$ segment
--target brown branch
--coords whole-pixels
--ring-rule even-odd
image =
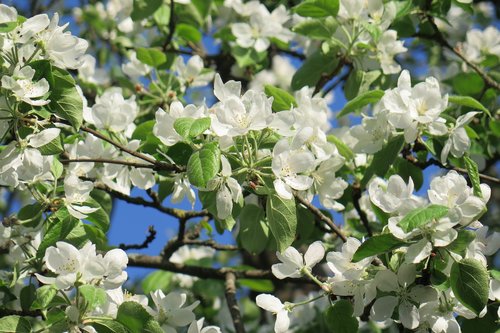
[[[345,57],[340,57],[338,61],[339,61],[335,68],[334,68],[332,72],[322,74],[314,89],[313,95],[317,94],[326,84],[338,74],[346,63],[346,61]]]
[[[13,315],[22,316],[37,317],[42,316],[42,312],[39,310],[16,310],[4,308],[0,308],[0,318],[7,316]]]
[[[242,319],[238,304],[236,298],[236,278],[233,272],[227,272],[225,280],[225,295],[229,310],[230,311],[236,333],[245,333],[245,330]]]
[[[463,55],[458,47],[453,47],[446,39],[435,23],[434,18],[431,14],[426,11],[425,16],[430,24],[434,31],[433,35],[418,34],[420,33],[415,34],[415,37],[426,39],[437,42],[442,46],[450,50],[451,51],[462,60],[482,78],[486,85],[500,91],[500,83],[499,83],[491,77],[482,69],[478,66],[470,61]]]
[[[415,157],[411,155],[405,155],[405,159],[414,165],[422,169],[424,169],[431,165],[434,165],[447,170],[453,170],[459,173],[463,174],[468,175],[468,173],[466,169],[449,165],[444,165],[439,161],[432,158],[427,161],[422,163],[415,159]],[[479,178],[483,181],[500,185],[500,179],[495,177],[480,173],[479,174]]]
[[[151,224],[148,228],[148,232],[149,234],[143,242],[144,243],[138,244],[133,244],[127,245],[123,243],[119,244],[119,248],[123,250],[136,249],[144,249],[146,248],[155,240],[157,232]]]
[[[82,163],[99,163],[114,164],[134,167],[137,168],[143,168],[156,169],[156,165],[152,164],[139,163],[121,160],[115,160],[103,158],[78,158],[76,159],[64,159],[59,161],[63,164],[77,163],[81,162]]]
[[[341,229],[336,225],[335,225],[334,221],[321,212],[322,211],[301,197],[296,192],[294,195],[297,200],[298,201],[303,205],[320,220],[326,224],[343,242],[346,242],[347,240],[346,236],[342,233]]]
[[[289,279],[279,280],[268,270],[253,269],[243,270],[227,267],[217,268],[189,265],[165,261],[162,256],[151,256],[140,254],[128,254],[129,260],[128,265],[134,267],[154,268],[163,270],[197,277],[205,279],[226,280],[226,273],[233,273],[237,279],[266,279],[276,281],[283,281],[301,284],[316,284],[309,279],[304,277],[293,279]],[[316,277],[321,281],[326,281],[326,277]]]
[[[226,244],[220,244],[211,239],[209,240],[193,240],[186,239],[183,244],[188,245],[203,246],[210,247],[216,250],[225,251],[236,251],[240,250],[240,248],[234,245]]]
[[[358,186],[353,186],[353,204],[355,208],[355,209],[360,217],[360,219],[369,237],[373,236],[373,233],[369,224],[369,222],[366,213],[362,210],[360,206],[359,201],[361,198],[361,190],[359,186],[359,184],[356,185]]]
[[[211,216],[209,212],[205,210],[197,211],[184,210],[182,209],[166,207],[157,202],[152,202],[145,199],[141,197],[132,197],[119,192],[112,189],[106,185],[102,183],[96,182],[94,184],[94,188],[102,190],[114,197],[129,203],[137,205],[141,205],[146,207],[150,207],[168,215],[178,218],[184,218],[189,219],[199,217],[209,217]]]
[[[176,26],[175,17],[174,19],[175,7],[174,0],[170,0],[170,10],[169,27],[169,31],[165,41],[162,47],[163,51],[166,51],[173,38],[175,32]]]

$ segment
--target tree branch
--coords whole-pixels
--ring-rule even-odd
[[[179,218],[184,218],[189,219],[199,217],[209,217],[211,216],[209,212],[205,210],[197,211],[184,210],[182,209],[166,207],[157,202],[152,202],[145,199],[141,197],[132,197],[119,192],[112,189],[106,185],[99,182],[94,183],[94,188],[102,190],[108,193],[114,197],[132,204],[140,205],[153,208],[161,212],[174,217]]]
[[[360,206],[359,201],[361,198],[361,190],[358,183],[358,186],[353,186],[353,204],[358,214],[363,225],[366,230],[369,237],[373,236],[373,233],[369,224],[369,222],[366,213],[362,210]]]
[[[446,39],[435,23],[434,18],[430,13],[426,12],[425,16],[429,22],[434,31],[433,35],[418,34],[420,33],[415,34],[415,37],[426,39],[437,42],[442,46],[450,50],[451,51],[462,60],[482,78],[486,85],[500,91],[500,83],[499,83],[491,77],[477,65],[473,63],[469,60],[463,55],[458,47],[453,47]]]
[[[294,195],[297,200],[298,201],[303,205],[320,220],[324,222],[335,234],[337,234],[340,239],[344,242],[348,241],[347,240],[346,236],[342,233],[341,229],[336,225],[335,224],[332,219],[331,219],[325,215],[316,207],[309,202],[308,202],[299,195],[296,192]]]
[[[135,244],[127,245],[123,243],[119,244],[119,248],[123,250],[136,249],[143,249],[148,247],[150,243],[151,243],[155,240],[157,232],[151,224],[148,228],[148,232],[149,234],[143,242],[144,243],[139,244]]]
[[[226,273],[233,273],[236,279],[267,279],[275,281],[283,281],[300,284],[316,284],[308,278],[300,277],[302,278],[279,280],[268,270],[253,269],[247,270],[241,270],[229,267],[216,268],[188,265],[165,261],[162,256],[151,256],[140,254],[129,254],[129,266],[161,269],[167,271],[184,274],[205,279],[226,280]],[[321,281],[326,281],[326,277],[316,277]]]
[[[175,8],[175,4],[174,0],[170,0],[170,10],[169,27],[169,31],[165,41],[162,47],[164,53],[167,49],[173,38],[175,31],[176,27],[175,16],[174,18]]]
[[[245,330],[236,298],[236,278],[233,272],[227,272],[225,280],[225,293],[226,299],[231,315],[236,333],[245,333]]]

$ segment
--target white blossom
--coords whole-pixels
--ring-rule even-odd
[[[323,259],[325,252],[324,247],[320,241],[316,241],[310,245],[308,249],[304,255],[302,255],[293,247],[288,247],[282,254],[276,251],[276,254],[281,263],[272,265],[272,271],[275,276],[280,279],[289,278],[295,278],[299,277],[303,274],[302,270],[307,270],[311,271],[312,268]]]
[[[285,306],[279,299],[272,295],[268,294],[261,294],[256,297],[256,304],[263,309],[272,313],[276,315],[276,320],[274,328],[275,333],[287,333],[290,324],[289,311],[285,303]]]

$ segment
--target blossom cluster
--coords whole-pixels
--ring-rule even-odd
[[[401,328],[424,332],[460,332],[464,320],[497,321],[500,296],[500,276],[491,259],[500,249],[500,235],[488,224],[487,205],[494,205],[495,188],[484,183],[498,184],[498,178],[486,175],[498,161],[498,108],[500,36],[489,7],[464,1],[418,3],[410,1],[306,0],[293,7],[253,0],[193,1],[111,0],[89,4],[72,12],[79,29],[69,31],[69,23],[61,24],[59,14],[23,17],[16,8],[0,4],[0,194],[7,197],[0,232],[1,267],[0,294],[10,318],[39,331],[97,332],[101,326],[114,332],[133,331],[207,333],[240,330],[226,289],[231,314],[222,311],[221,285],[198,277],[228,279],[234,271],[244,296],[249,290],[264,292],[242,307],[254,332],[272,332],[265,310],[276,316],[275,333],[315,330],[318,316],[326,316],[329,330],[355,332],[359,328]],[[178,236],[168,241],[159,257],[129,254],[107,243],[115,200],[148,206],[179,220]],[[317,286],[308,295],[292,292],[285,302],[268,293],[284,286],[251,279],[256,276],[301,283],[308,280]],[[154,272],[140,285],[126,285],[128,265],[160,267],[181,273]],[[433,40],[441,50],[425,45],[429,71],[417,77],[419,46],[420,39]],[[232,231],[236,245],[218,245],[213,238],[213,232]],[[425,183],[430,164],[446,170]],[[332,112],[332,103],[342,94],[347,100],[341,111]],[[155,233],[142,244],[129,247],[142,249],[155,239]],[[216,45],[217,55],[204,49],[207,42]],[[423,184],[428,184],[427,197],[418,193]]]

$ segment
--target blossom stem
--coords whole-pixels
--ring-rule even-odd
[[[323,290],[328,293],[332,293],[331,289],[328,284],[321,281],[313,275],[311,271],[306,267],[304,267],[301,269],[301,273],[309,278],[314,282]]]
[[[286,304],[288,305],[290,310],[297,306],[305,305],[309,303],[313,302],[319,299],[328,295],[327,293],[324,293],[310,299],[303,301],[295,303],[290,303]]]

